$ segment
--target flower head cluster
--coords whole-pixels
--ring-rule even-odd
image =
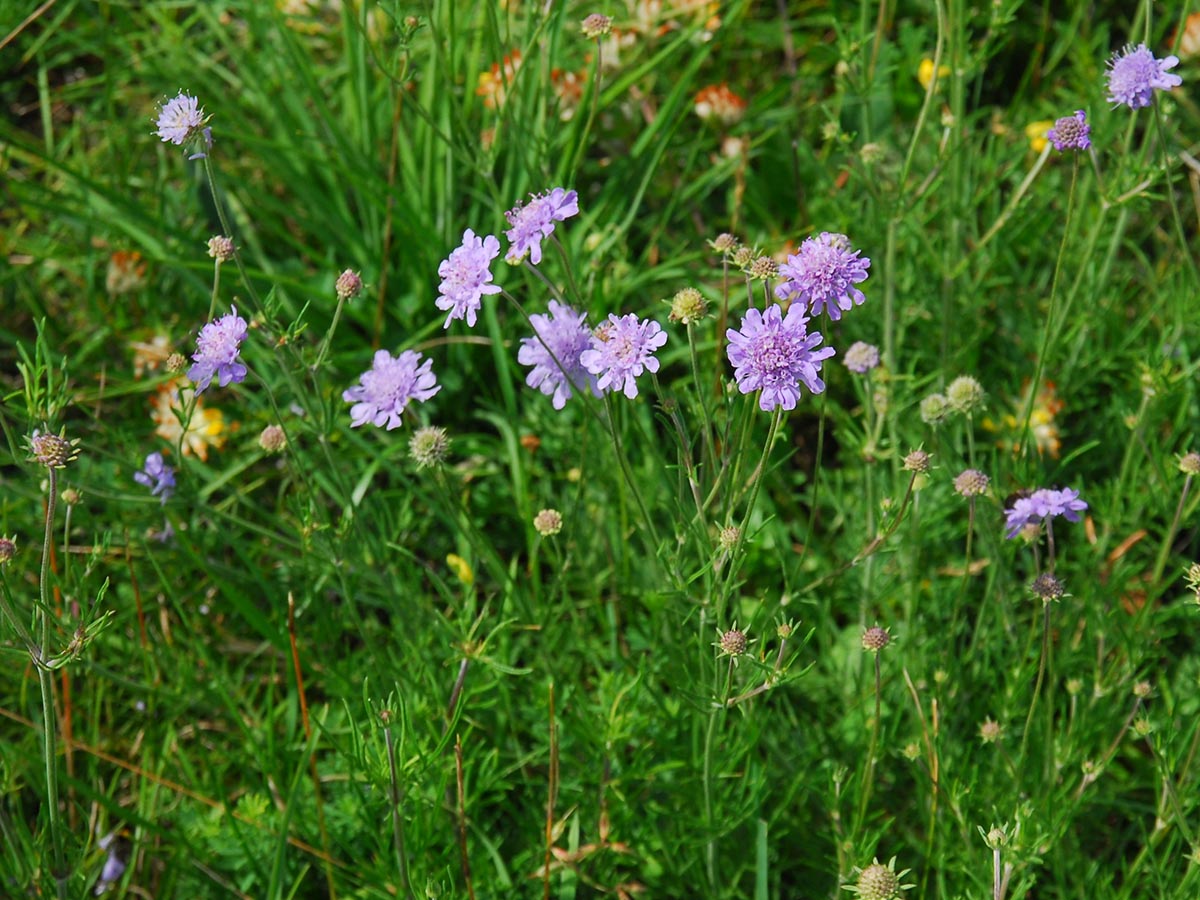
[[[969,499],[983,494],[987,491],[990,481],[989,477],[984,473],[975,469],[966,469],[956,476],[953,483],[955,491],[964,498]]]
[[[818,315],[824,310],[833,321],[840,319],[843,311],[864,303],[865,295],[855,285],[867,279],[870,260],[860,256],[860,251],[852,249],[848,238],[842,234],[823,232],[817,236],[805,239],[796,254],[789,255],[786,262],[780,266],[779,273],[785,280],[776,287],[776,296],[782,300],[798,299],[810,305],[812,315]]]
[[[880,352],[877,346],[860,341],[856,341],[844,354],[843,363],[849,370],[858,374],[865,374],[880,365]]]
[[[423,469],[438,465],[444,461],[449,450],[450,442],[446,429],[435,426],[425,426],[416,430],[409,442],[409,454],[416,464],[418,469]]]
[[[654,320],[639,320],[634,313],[619,317],[611,313],[607,321],[595,329],[590,340],[590,347],[580,355],[579,360],[587,371],[598,377],[597,388],[601,391],[622,390],[626,397],[633,399],[639,394],[635,379],[645,371],[657,373],[660,362],[652,355],[667,342],[667,335]]]
[[[354,405],[350,409],[352,428],[368,423],[391,430],[402,425],[402,415],[409,402],[413,400],[424,402],[441,390],[432,371],[432,360],[427,359],[422,362],[420,353],[410,350],[404,351],[396,358],[385,350],[379,350],[374,355],[372,368],[361,375],[359,384],[343,392],[343,400]]]
[[[152,496],[159,496],[163,504],[173,495],[176,486],[175,475],[173,467],[166,465],[161,453],[155,452],[146,456],[143,470],[136,472],[133,476],[135,482],[151,489]]]
[[[579,213],[577,191],[556,187],[547,194],[533,195],[525,205],[519,204],[504,214],[511,227],[505,234],[511,245],[504,259],[511,264],[518,264],[528,255],[532,264],[539,265],[542,258],[541,241],[551,235],[555,228],[555,224]]]
[[[785,317],[778,303],[772,305],[764,312],[751,308],[743,318],[740,331],[729,329],[726,334],[728,341],[727,356],[734,369],[738,387],[742,394],[760,390],[759,406],[768,412],[780,405],[786,410],[792,410],[801,396],[801,383],[813,394],[823,392],[826,386],[820,377],[821,362],[835,354],[832,348],[817,349],[824,339],[820,333],[809,334],[806,328],[808,321],[801,304],[792,304]]]
[[[27,440],[32,460],[49,469],[61,469],[78,458],[78,439],[71,440],[66,438],[64,433],[56,434],[35,429]]]
[[[230,383],[240,383],[246,378],[247,368],[240,360],[240,345],[247,335],[248,323],[237,314],[236,308],[232,308],[230,313],[205,325],[197,338],[197,349],[192,358],[194,362],[188,372],[188,378],[196,384],[196,394],[202,393],[216,376],[219,384],[222,388]]]
[[[234,258],[235,252],[235,246],[233,241],[230,237],[222,235],[214,235],[207,241],[207,249],[208,255],[216,260],[218,265],[228,262]]]
[[[1047,131],[1046,136],[1058,151],[1071,150],[1085,150],[1091,147],[1090,132],[1090,127],[1086,119],[1086,113],[1082,110],[1077,110],[1073,115],[1059,118],[1055,122],[1053,127]]]
[[[914,884],[903,884],[902,880],[910,870],[895,871],[896,858],[894,856],[887,865],[880,863],[876,857],[872,864],[860,870],[856,883],[852,885],[844,885],[845,889],[857,894],[861,900],[899,900],[903,891],[913,888]]]
[[[1154,90],[1166,90],[1182,85],[1181,77],[1167,72],[1179,63],[1178,57],[1172,55],[1158,60],[1144,43],[1136,46],[1127,46],[1109,61],[1107,101],[1134,109],[1150,106]]]
[[[1017,499],[1012,507],[1006,510],[1006,538],[1014,538],[1026,525],[1039,523],[1056,516],[1062,516],[1071,522],[1079,522],[1081,512],[1088,508],[1087,503],[1079,499],[1079,492],[1069,488],[1062,489],[1040,489],[1033,492],[1030,496]]]
[[[563,517],[557,509],[547,508],[539,511],[533,521],[534,529],[543,537],[548,537],[556,535],[560,532],[563,526]]]
[[[526,379],[527,385],[553,398],[551,403],[555,409],[561,409],[573,394],[572,385],[589,388],[596,397],[602,395],[596,385],[596,379],[581,362],[581,355],[591,347],[591,330],[583,323],[587,313],[579,313],[566,305],[552,299],[549,304],[550,315],[532,314],[530,320],[535,332],[535,336],[522,339],[517,359],[522,365],[533,366]]]
[[[161,106],[156,124],[156,133],[162,141],[180,146],[197,137],[202,138],[206,147],[212,147],[211,129],[205,126],[208,120],[195,98],[181,92],[175,97]],[[189,159],[203,158],[205,154],[197,151]]]
[[[443,328],[448,328],[453,319],[465,319],[469,328],[474,326],[483,295],[500,293],[501,287],[491,283],[490,263],[499,255],[499,240],[492,234],[480,239],[469,227],[464,233],[461,245],[452,252],[439,266],[438,273],[442,278],[436,305],[440,309],[449,311]]]
[[[352,300],[360,294],[363,288],[363,283],[360,275],[353,270],[347,269],[340,273],[335,282],[335,294],[339,301]]]

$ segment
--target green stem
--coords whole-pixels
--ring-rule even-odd
[[[51,651],[49,621],[51,614],[49,598],[49,565],[54,517],[58,492],[57,470],[49,467],[49,481],[39,582],[38,632],[39,636],[38,657],[35,661],[40,683],[43,719],[43,751],[46,781],[47,807],[53,852],[54,875],[60,899],[66,897],[65,857],[58,796],[56,739],[57,729],[52,671],[44,667]]]
[[[1200,286],[1200,270],[1190,250],[1177,201],[1175,196],[1171,162],[1164,130],[1160,105],[1156,102],[1152,103],[1158,140],[1162,153],[1168,200],[1181,252],[1186,260],[1195,282]]]

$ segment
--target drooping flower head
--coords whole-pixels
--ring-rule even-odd
[[[824,310],[834,322],[841,318],[842,311],[863,303],[865,296],[855,285],[867,279],[870,260],[859,255],[860,251],[852,250],[848,237],[837,233],[823,232],[817,236],[805,239],[796,254],[789,255],[786,262],[780,266],[779,274],[785,279],[776,289],[776,296],[783,300],[798,298],[811,306],[811,315],[818,315]]]
[[[481,239],[469,228],[464,231],[462,242],[439,266],[438,273],[442,278],[436,305],[440,309],[449,311],[443,328],[448,328],[453,319],[465,319],[469,328],[474,326],[483,295],[500,293],[501,287],[491,283],[490,263],[498,256],[500,248],[498,239],[491,234]]]
[[[247,335],[248,327],[246,320],[239,316],[235,308],[231,308],[231,312],[205,325],[197,338],[197,349],[192,358],[194,362],[188,372],[188,378],[196,384],[196,393],[200,394],[208,387],[213,377],[217,377],[219,386],[223,387],[231,383],[240,383],[246,378],[247,368],[239,359],[240,345]]]
[[[587,371],[598,376],[597,386],[600,391],[620,390],[630,399],[637,397],[638,391],[635,379],[645,371],[657,373],[660,362],[652,355],[667,342],[667,335],[655,320],[639,320],[634,313],[619,317],[611,313],[606,321],[596,328],[591,337],[591,346],[580,355],[580,361]]]
[[[1091,147],[1090,135],[1090,127],[1086,119],[1086,113],[1082,110],[1077,110],[1073,115],[1059,118],[1048,132],[1046,136],[1058,151],[1071,150],[1085,150]]]
[[[422,362],[420,353],[410,350],[403,351],[397,358],[385,350],[379,350],[374,355],[372,368],[361,375],[359,384],[343,392],[343,400],[353,404],[350,411],[352,428],[368,423],[391,430],[402,425],[402,415],[410,400],[425,402],[441,390],[431,369],[433,360],[426,359]]]
[[[143,470],[136,472],[133,476],[135,482],[151,489],[152,496],[159,496],[163,504],[173,495],[176,486],[175,475],[173,467],[166,465],[161,453],[155,452],[146,456]]]
[[[1107,101],[1134,109],[1150,106],[1154,90],[1168,90],[1182,84],[1181,77],[1167,72],[1180,62],[1174,55],[1157,60],[1144,43],[1136,46],[1127,46],[1109,61]]]
[[[156,133],[162,141],[181,146],[196,138],[201,138],[206,148],[212,146],[211,129],[207,127],[208,117],[204,116],[203,110],[199,107],[197,99],[182,92],[161,106],[156,123]],[[205,154],[198,151],[188,159],[203,158]]]
[[[579,213],[577,191],[556,187],[547,194],[531,195],[530,200],[524,205],[519,204],[505,214],[507,220],[512,227],[504,233],[512,245],[504,258],[511,264],[519,264],[528,254],[533,265],[539,265],[542,259],[541,240],[550,236],[555,228],[555,222],[562,221]]]
[[[529,317],[536,335],[522,339],[517,360],[523,365],[532,366],[525,384],[551,397],[554,409],[561,409],[573,395],[572,385],[590,390],[596,397],[601,395],[595,376],[588,371],[581,361],[581,355],[591,347],[591,331],[584,322],[587,313],[579,313],[566,305],[552,299],[548,305],[550,315],[533,314]]]
[[[1006,538],[1014,538],[1026,525],[1039,523],[1056,516],[1063,516],[1067,521],[1076,522],[1080,520],[1080,513],[1088,508],[1087,503],[1079,499],[1079,492],[1069,488],[1062,489],[1039,489],[1027,497],[1018,498],[1012,507],[1006,510]]]
[[[801,383],[813,394],[824,391],[825,385],[820,376],[822,361],[836,354],[832,348],[817,349],[824,339],[820,333],[808,333],[804,305],[797,303],[792,305],[785,317],[779,304],[773,304],[764,312],[751,307],[742,320],[740,331],[730,329],[725,333],[728,340],[727,356],[734,369],[738,388],[744,394],[760,390],[759,404],[761,409],[770,411],[781,405],[785,410],[792,410],[801,396]]]

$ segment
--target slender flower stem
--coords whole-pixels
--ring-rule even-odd
[[[1150,581],[1150,585],[1158,585],[1170,554],[1170,549],[1176,535],[1193,479],[1191,474],[1186,476],[1178,503],[1170,526],[1163,540],[1158,554]]]
[[[409,878],[405,845],[403,821],[400,809],[402,798],[402,791],[400,786],[396,764],[396,750],[390,725],[384,725],[384,733],[387,761],[389,773],[389,794],[393,832],[393,842],[399,876],[406,900],[414,900]]]
[[[60,898],[66,898],[66,879],[64,847],[58,795],[56,738],[57,730],[52,671],[44,666],[51,654],[49,621],[51,612],[49,597],[49,566],[54,518],[58,493],[58,476],[56,468],[48,467],[48,494],[46,502],[44,535],[39,580],[39,607],[37,611],[39,644],[36,650],[38,657],[35,661],[40,683],[43,718],[43,750],[46,782],[47,806],[53,853],[54,873]]]
[[[1165,135],[1160,104],[1152,103],[1158,140],[1162,153],[1164,170],[1166,181],[1166,191],[1180,248],[1180,252],[1187,261],[1194,282],[1200,287],[1200,270],[1190,250],[1174,190],[1174,179],[1172,175],[1171,159]]]
[[[1042,639],[1038,673],[1024,727],[1018,763],[1020,766],[1024,761],[1032,720],[1034,716],[1046,671],[1050,647],[1050,602],[1043,602]]]
[[[312,367],[314,373],[318,371],[326,355],[339,322],[342,311],[345,304],[345,297],[339,295],[337,305],[329,327],[321,346],[316,360]]]
[[[206,321],[212,321],[215,313],[219,293],[221,261],[220,259],[214,259],[214,268],[213,283],[210,301],[210,305],[206,319]]]

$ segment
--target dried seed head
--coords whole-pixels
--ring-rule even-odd
[[[708,305],[705,299],[697,289],[689,287],[677,292],[670,302],[670,311],[667,319],[673,322],[679,322],[685,325],[702,320],[708,314]]]
[[[744,269],[750,265],[752,261],[756,258],[756,254],[753,248],[744,245],[740,245],[732,251],[731,258],[731,262],[738,268]]]
[[[1189,476],[1194,476],[1200,473],[1200,452],[1192,452],[1184,454],[1178,462],[1178,467],[1180,471]]]
[[[932,393],[921,400],[919,407],[920,417],[925,424],[932,425],[940,424],[951,413],[951,408],[946,397],[940,393]]]
[[[223,235],[217,235],[212,237],[208,240],[207,247],[208,255],[216,260],[218,264],[228,262],[234,258],[235,248],[234,244],[231,238]]]
[[[741,535],[741,529],[735,526],[728,526],[721,529],[718,535],[718,546],[721,551],[726,553],[730,552],[736,547]]]
[[[65,432],[57,435],[35,430],[28,443],[33,460],[50,469],[61,469],[78,457],[77,447],[78,440],[70,441],[65,438]]]
[[[891,636],[885,628],[876,625],[865,630],[861,639],[863,649],[872,652],[878,652],[887,646],[891,640]]]
[[[187,358],[184,354],[177,352],[172,352],[167,358],[165,365],[166,369],[172,373],[179,373],[189,368],[189,362]]]
[[[335,290],[337,298],[341,301],[353,299],[360,294],[363,288],[363,283],[359,274],[351,270],[347,269],[340,274],[335,283]]]
[[[779,269],[778,263],[766,255],[761,255],[754,258],[747,268],[747,274],[750,278],[760,280],[769,280],[777,277]]]
[[[541,536],[546,537],[558,534],[561,530],[563,523],[562,516],[560,512],[554,509],[543,509],[535,516],[533,523],[535,528]]]
[[[260,434],[258,441],[260,447],[267,453],[278,453],[287,447],[287,438],[284,430],[279,424],[272,424],[265,427]]]
[[[922,449],[914,449],[904,457],[902,469],[918,474],[929,472],[931,455]]]
[[[897,873],[895,869],[895,857],[886,865],[879,863],[877,857],[872,864],[861,870],[855,885],[847,885],[846,888],[858,894],[860,900],[898,900],[901,896],[901,892],[913,886],[900,883],[903,876],[907,874],[908,870]]]
[[[416,430],[410,440],[409,445],[409,453],[419,469],[435,466],[443,462],[448,452],[450,441],[446,429],[434,426],[425,426]]]
[[[1064,586],[1060,580],[1051,573],[1046,572],[1039,575],[1030,586],[1031,591],[1044,602],[1059,601],[1065,594]]]
[[[983,743],[988,744],[998,741],[1002,734],[1002,728],[1000,724],[989,717],[984,720],[979,727],[980,737]]]
[[[1137,681],[1133,686],[1132,693],[1139,699],[1145,699],[1149,697],[1152,691],[1151,684],[1147,681]]]
[[[730,253],[738,247],[739,243],[736,237],[728,233],[722,233],[710,242],[710,247],[717,252],[724,254]]]
[[[946,399],[952,409],[960,413],[969,415],[984,405],[985,395],[982,387],[976,379],[970,376],[959,376],[952,381],[946,390]]]
[[[717,645],[723,655],[736,657],[745,653],[748,645],[748,639],[746,634],[735,626],[729,630],[722,632],[718,630],[719,641]]]
[[[960,473],[954,480],[955,491],[964,498],[970,498],[984,494],[989,486],[989,479],[987,475],[976,469],[967,469]]]

